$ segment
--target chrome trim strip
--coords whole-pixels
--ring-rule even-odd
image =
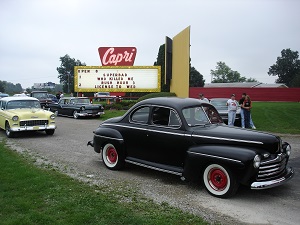
[[[280,178],[273,180],[269,181],[253,182],[251,185],[251,189],[255,189],[257,190],[270,188],[281,185],[289,180],[294,176],[294,172],[293,168],[289,167],[287,172],[286,175]]]
[[[286,154],[282,153],[281,153],[277,155],[276,158],[269,160],[265,160],[261,162],[261,166],[262,165],[279,162],[279,163],[283,160],[284,160],[285,157],[286,159]]]
[[[126,159],[124,160],[128,163],[129,163],[140,166],[151,169],[159,171],[168,173],[176,175],[182,176],[182,173],[172,171],[159,168],[152,166],[147,165],[142,163],[137,162]]]
[[[239,142],[250,143],[259,144],[263,144],[263,142],[256,141],[246,140],[234,139],[228,138],[214,137],[210,136],[196,135],[192,135],[192,137],[197,137],[206,138],[220,140],[230,141]]]
[[[242,163],[240,160],[237,160],[223,157],[211,155],[207,154],[194,152],[188,151],[188,153],[199,155],[211,157],[215,158],[222,159],[226,160],[231,161]]]
[[[169,134],[181,136],[189,136],[191,135],[187,135],[183,133],[176,133],[172,132],[164,131],[153,130],[145,128],[133,127],[124,125],[112,124],[102,124],[103,127],[103,125],[114,126],[121,127],[125,128],[134,129],[146,131],[160,133]]]
[[[122,141],[125,139],[119,138],[115,138],[101,135],[95,134],[95,136],[103,138],[112,139],[113,140]]]
[[[186,136],[186,134],[182,134],[171,132],[164,131],[152,130],[148,128],[142,128],[129,126],[116,124],[106,123],[101,125],[114,126],[127,128],[134,129],[148,131],[160,133],[176,135],[181,136]],[[239,142],[250,143],[259,144],[263,144],[263,142],[260,142],[248,140],[242,140],[226,138],[216,137],[209,136],[197,135],[191,135],[191,137],[197,137],[213,139],[218,140],[232,141]],[[189,134],[188,136],[190,136]]]

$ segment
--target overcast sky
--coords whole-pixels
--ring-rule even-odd
[[[71,57],[79,60],[90,66],[101,66],[97,47],[137,47],[135,66],[152,66],[157,57],[159,46],[165,42],[165,36],[173,37],[187,27],[191,25],[191,63],[204,77],[207,83],[211,82],[210,70],[215,69],[217,61],[223,61],[231,68],[247,78],[252,77],[263,83],[274,83],[276,78],[267,74],[269,67],[275,63],[282,50],[287,48],[300,52],[300,0],[160,0],[0,0],[0,80],[21,84],[23,88],[31,87],[35,83],[55,82],[59,84],[58,74],[56,68],[60,66],[59,58],[67,54]]]

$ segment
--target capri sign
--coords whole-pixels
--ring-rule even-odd
[[[160,92],[161,88],[161,70],[160,66],[76,66],[74,69],[74,76],[75,80],[74,84],[74,88],[76,92],[96,92],[100,91],[115,92]]]
[[[101,62],[103,66],[133,66],[134,64],[135,59],[137,51],[138,50],[134,47],[99,47],[98,50]]]

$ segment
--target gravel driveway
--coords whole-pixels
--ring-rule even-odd
[[[131,165],[127,165],[123,171],[111,171],[105,168],[100,159],[100,155],[94,152],[92,147],[86,145],[87,141],[92,140],[93,135],[92,131],[96,129],[100,122],[98,119],[80,119],[76,120],[71,118],[57,117],[57,124],[58,128],[53,136],[47,136],[44,132],[30,133],[24,133],[13,139],[7,139],[10,146],[19,151],[25,151],[34,155],[39,163],[48,163],[57,167],[62,171],[72,176],[82,180],[99,184],[120,185],[125,185],[129,188],[137,189],[141,194],[158,202],[166,202],[174,206],[199,215],[210,222],[217,222],[223,224],[299,224],[300,218],[300,180],[298,173],[300,170],[300,135],[280,135],[283,139],[291,144],[293,151],[291,156],[289,165],[293,166],[296,172],[294,178],[289,182],[282,186],[266,190],[256,191],[241,187],[235,196],[229,199],[220,199],[210,196],[201,184],[183,182],[176,176]],[[1,130],[0,138],[5,138],[5,133]]]

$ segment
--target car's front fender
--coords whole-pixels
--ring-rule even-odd
[[[254,174],[255,170],[252,165],[253,158],[255,157],[256,153],[255,149],[247,149],[243,146],[244,147],[233,146],[211,145],[202,145],[200,146],[194,146],[188,149],[185,161],[184,168],[183,176],[188,179],[193,179],[191,180],[199,179],[202,175],[203,171],[207,165],[212,164],[219,164],[225,166],[231,170],[237,177],[241,181],[245,179],[249,179]]]

